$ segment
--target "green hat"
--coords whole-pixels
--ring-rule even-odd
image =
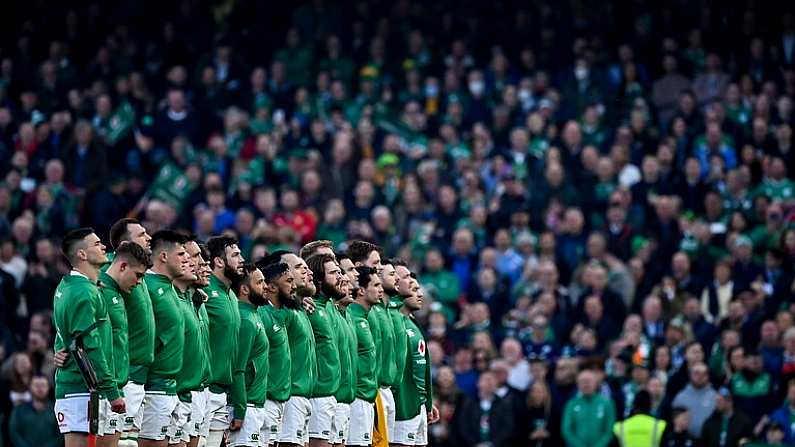
[[[400,161],[399,157],[392,153],[385,153],[379,157],[377,161],[377,166],[380,170],[388,166],[394,166],[399,165]]]

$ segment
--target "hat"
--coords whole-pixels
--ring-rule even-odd
[[[379,169],[383,169],[385,167],[390,166],[394,166],[399,165],[400,161],[399,157],[395,154],[391,153],[385,153],[379,157],[376,164]]]

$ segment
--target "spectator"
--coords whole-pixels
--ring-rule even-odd
[[[702,441],[705,447],[717,447],[721,446],[734,447],[741,445],[753,436],[753,425],[749,419],[740,410],[735,410],[733,402],[733,394],[726,388],[722,388],[717,394],[717,398],[715,406],[715,411],[704,423],[701,436]]]
[[[56,419],[52,417],[53,413],[53,403],[49,400],[50,388],[50,382],[45,376],[34,376],[30,382],[30,389],[31,401],[23,403],[15,407],[10,415],[9,426],[9,432],[14,446],[21,447],[32,447],[36,446],[51,447],[63,446],[63,437],[59,431]]]
[[[526,414],[521,417],[522,421],[529,421],[526,430],[528,432],[525,439],[530,441],[531,445],[542,447],[559,445],[562,441],[560,437],[560,415],[553,411],[552,398],[549,388],[545,381],[536,381],[531,386],[528,392],[526,405],[527,407]]]
[[[669,426],[663,438],[662,445],[668,447],[685,447],[698,445],[697,437],[692,436],[690,429],[690,417],[688,409],[681,406],[673,409],[672,419],[673,424]]]
[[[453,435],[455,445],[476,445],[482,443],[489,443],[495,447],[512,445],[512,438],[514,431],[513,422],[514,418],[513,407],[509,400],[499,398],[496,394],[498,387],[494,374],[490,372],[484,372],[478,380],[478,386],[477,399],[467,398],[457,407],[453,422]]]
[[[615,424],[613,431],[621,446],[642,445],[649,445],[654,446],[660,444],[666,426],[666,422],[655,418],[650,415],[651,411],[651,397],[647,391],[644,390],[639,392],[635,397],[632,408],[632,416],[622,421]]]
[[[595,372],[585,370],[579,373],[577,380],[578,395],[567,402],[564,410],[561,428],[563,438],[567,446],[574,446],[587,445],[599,447],[607,446],[612,440],[612,429],[615,422],[615,409],[612,402],[596,392],[599,385]]]
[[[518,391],[523,392],[527,391],[529,385],[533,379],[530,369],[530,365],[523,354],[521,345],[516,339],[510,338],[505,338],[500,347],[500,356],[507,361],[509,369],[507,384],[512,388]]]
[[[31,401],[30,387],[30,383],[35,372],[30,357],[27,353],[21,352],[13,355],[3,364],[2,371],[3,380],[8,383],[9,395],[7,396],[14,407],[23,403]]]
[[[786,399],[783,405],[772,413],[770,418],[773,423],[780,424],[784,429],[784,436],[783,442],[792,444],[795,443],[795,427],[790,422],[790,415],[795,409],[795,382],[791,381],[787,383]]]
[[[702,428],[706,420],[709,418],[716,406],[717,394],[709,382],[709,376],[707,367],[702,361],[693,365],[690,369],[690,383],[681,391],[676,395],[672,404],[674,408],[679,407],[687,409],[690,416],[690,434],[695,438],[700,439],[702,434]]]

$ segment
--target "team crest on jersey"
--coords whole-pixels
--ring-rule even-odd
[[[367,328],[367,323],[364,321],[363,320],[360,324],[362,328]]]
[[[113,298],[112,296],[112,303],[115,304],[119,304],[119,302],[118,297],[114,296]]]
[[[415,335],[415,333],[412,328],[411,330],[410,328],[405,330],[407,331],[406,332],[409,337],[414,337]]]
[[[219,295],[218,291],[213,290],[211,293],[211,296],[214,297],[218,297]]]
[[[158,288],[157,293],[158,291],[159,296],[160,295],[164,294],[164,289],[162,288]]]
[[[62,293],[60,291],[56,291],[55,294],[55,298],[60,298],[62,297]]]
[[[424,340],[420,340],[418,344],[418,352],[422,355],[426,354],[425,353],[426,348],[426,344]]]
[[[262,323],[258,322],[256,324],[257,329],[263,329],[263,327]]]
[[[272,328],[274,332],[277,332],[281,330],[281,328],[278,324],[274,324]]]

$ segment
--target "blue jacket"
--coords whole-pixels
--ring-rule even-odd
[[[771,420],[780,424],[784,427],[785,435],[783,442],[787,444],[791,443],[795,443],[795,423],[790,423],[790,413],[789,404],[785,403],[784,405],[772,413]]]

